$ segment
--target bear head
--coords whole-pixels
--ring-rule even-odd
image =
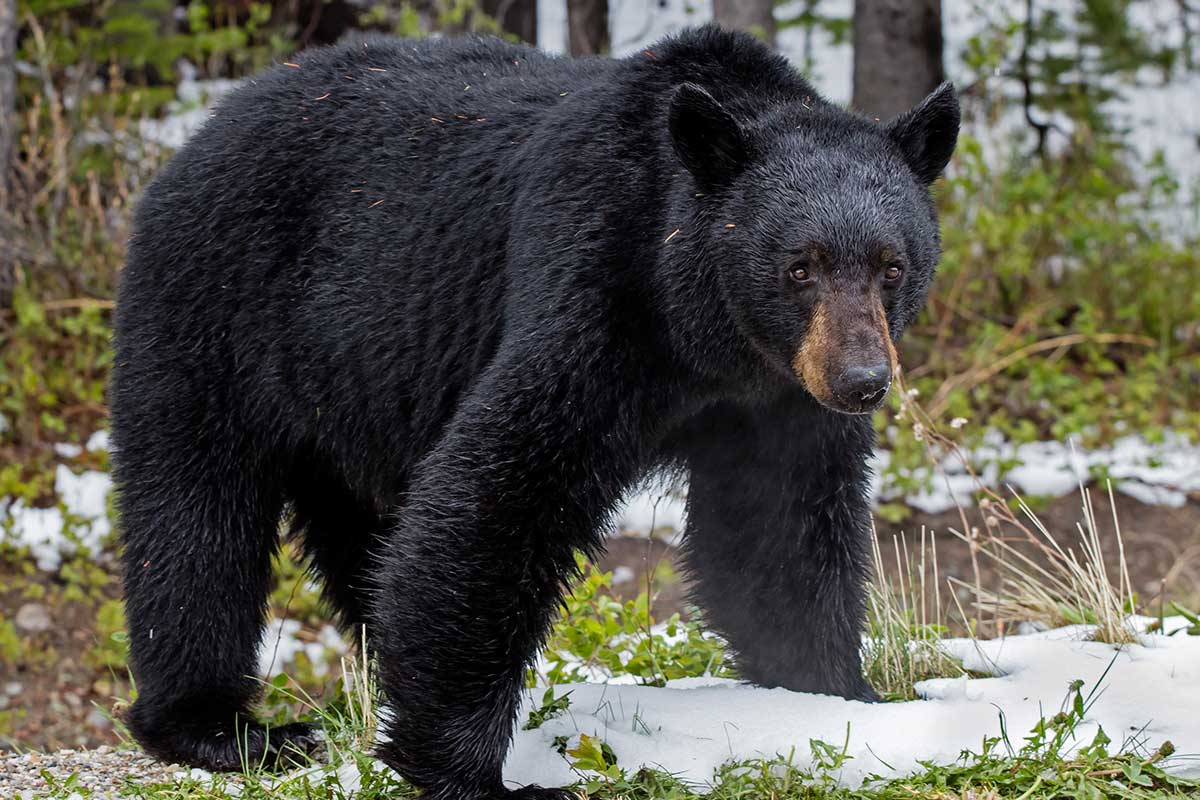
[[[949,161],[957,140],[961,112],[953,86],[945,83],[914,108],[883,125],[818,100],[774,103],[763,113],[744,101],[722,102],[700,85],[685,83],[675,88],[667,115],[672,149],[692,178],[693,217],[701,230],[689,257],[714,274],[724,307],[739,334],[784,380],[797,381],[823,405],[840,412],[859,414],[875,410],[884,400],[897,364],[894,342],[921,309],[940,253],[938,222],[928,189]]]

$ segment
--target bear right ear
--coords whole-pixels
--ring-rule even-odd
[[[917,178],[926,185],[932,184],[945,168],[955,148],[961,121],[961,112],[955,89],[951,83],[945,82],[914,108],[902,113],[886,125],[886,132],[899,147],[906,161]]]
[[[669,108],[669,130],[674,152],[704,190],[715,189],[726,185],[742,171],[749,159],[749,147],[741,125],[707,90],[693,83],[683,83],[674,91]]]

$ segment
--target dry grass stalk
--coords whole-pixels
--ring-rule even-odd
[[[1007,622],[1036,621],[1055,628],[1067,624],[1094,624],[1093,640],[1125,644],[1137,639],[1127,620],[1135,605],[1111,484],[1108,489],[1118,561],[1117,586],[1113,585],[1105,560],[1099,523],[1088,490],[1080,483],[1083,519],[1077,526],[1078,543],[1064,547],[1020,497],[1013,493],[1020,515],[978,477],[966,456],[954,441],[939,432],[933,420],[896,376],[903,397],[900,414],[910,422],[932,468],[946,480],[939,455],[954,456],[973,481],[980,498],[978,509],[983,525],[971,524],[966,507],[955,497],[962,528],[950,531],[969,546],[974,580],[970,583],[952,579],[951,584],[969,589],[975,596],[975,631],[985,618],[993,622],[996,634],[1002,634]],[[999,590],[983,588],[979,559],[990,561],[1002,578]],[[1009,538],[1004,531],[1015,530],[1018,536]]]
[[[1005,502],[991,493],[980,502],[988,534],[979,538],[979,552],[992,562],[1002,577],[1000,590],[994,591],[976,586],[977,606],[987,608],[996,621],[1039,621],[1053,628],[1075,623],[1093,625],[1092,639],[1112,643],[1134,643],[1137,637],[1127,618],[1135,604],[1110,482],[1108,492],[1113,511],[1113,527],[1119,561],[1116,587],[1105,563],[1099,525],[1090,494],[1081,484],[1083,521],[1077,524],[1078,545],[1064,548],[1020,497],[1016,497],[1020,515],[1013,512]],[[1011,539],[1000,533],[1004,526],[1016,530],[1019,535]],[[969,544],[973,540],[961,531],[950,531]]]
[[[894,584],[889,581],[877,536],[872,536],[874,575],[868,594],[868,643],[864,657],[866,672],[872,684],[891,699],[915,699],[914,684],[922,680],[941,677],[956,677],[966,674],[962,666],[943,649],[939,642],[946,632],[939,588],[936,539],[922,528],[919,557],[914,560],[903,537],[892,537],[897,578]]]
[[[379,694],[375,679],[375,673],[367,644],[365,627],[363,627],[361,640],[356,653],[342,658],[343,690],[346,698],[345,709],[346,718],[344,728],[355,733],[355,744],[361,752],[369,752],[375,744],[379,720],[375,701]]]

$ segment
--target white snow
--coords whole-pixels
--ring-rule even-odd
[[[197,68],[189,62],[182,60],[176,65],[181,77],[176,89],[176,100],[170,104],[167,115],[160,119],[143,119],[139,125],[139,134],[142,140],[173,150],[178,149],[210,118],[212,105],[222,96],[237,86],[239,81],[225,79],[197,80]]]
[[[112,481],[107,473],[90,470],[78,475],[61,463],[55,471],[55,490],[60,506],[49,508],[29,508],[23,500],[0,500],[0,536],[13,545],[28,547],[39,569],[46,571],[56,571],[61,564],[63,554],[75,553],[78,549],[92,556],[99,552],[111,529],[107,513],[107,500]]]
[[[922,699],[909,702],[869,704],[825,696],[754,687],[724,678],[691,678],[671,681],[665,689],[612,682],[555,686],[556,697],[570,693],[570,709],[533,730],[517,730],[503,773],[509,784],[567,785],[589,776],[572,771],[567,758],[556,751],[555,738],[564,737],[572,748],[583,734],[607,741],[627,775],[645,766],[667,772],[699,787],[710,783],[716,770],[729,762],[782,758],[801,768],[813,767],[810,742],[818,740],[846,750],[848,761],[835,777],[843,786],[858,787],[868,776],[895,777],[923,770],[920,762],[953,763],[964,751],[979,752],[985,737],[1001,737],[1003,723],[1015,751],[1039,719],[1051,717],[1064,707],[1073,681],[1082,680],[1084,699],[1095,698],[1067,749],[1090,744],[1101,726],[1113,742],[1108,751],[1131,750],[1150,752],[1169,739],[1177,753],[1163,765],[1183,776],[1200,777],[1200,649],[1200,637],[1176,633],[1188,625],[1181,617],[1166,618],[1163,634],[1142,635],[1140,645],[1119,647],[1087,641],[1088,627],[1076,626],[993,641],[947,640],[944,645],[970,669],[992,677],[929,680],[916,685]],[[518,728],[541,702],[543,686],[526,691],[518,718]],[[336,770],[341,787],[348,791],[358,788],[358,772],[352,764]],[[1142,629],[1151,620],[1133,618]]]
[[[1097,470],[1113,477],[1116,490],[1147,504],[1180,507],[1190,494],[1200,492],[1200,444],[1192,444],[1181,434],[1169,432],[1157,444],[1135,435],[1124,436],[1109,446],[1084,453],[1068,444],[1044,441],[1013,446],[991,431],[982,445],[965,454],[984,484],[997,490],[1010,486],[1025,496],[1062,496],[1075,491],[1081,478],[1086,484]],[[55,476],[56,507],[31,509],[24,501],[0,499],[0,539],[16,546],[27,546],[40,570],[57,571],[64,553],[82,551],[95,555],[111,531],[106,505],[112,482],[107,473],[91,470],[77,474],[64,464],[57,465]],[[631,493],[616,514],[616,530],[623,535],[654,536],[678,545],[686,526],[686,485],[651,480]],[[977,485],[957,457],[949,456],[940,462],[944,475],[924,468],[913,477],[927,479],[927,489],[906,496],[882,484],[880,474],[890,461],[890,454],[883,450],[875,454],[872,493],[877,502],[900,500],[928,514],[954,509],[956,502],[970,507]],[[71,460],[83,452],[105,451],[109,445],[108,431],[96,431],[83,445],[57,446],[59,457]],[[1003,475],[997,467],[1000,463],[1018,464]]]
[[[623,565],[619,565],[614,568],[613,573],[612,582],[614,586],[632,583],[636,578],[636,573],[630,567]]]
[[[83,447],[77,444],[71,443],[55,443],[53,446],[54,451],[60,458],[71,459],[78,457],[83,451]]]
[[[109,434],[108,430],[98,430],[91,435],[86,442],[84,447],[89,452],[95,452],[108,451],[110,447]]]
[[[1108,668],[1096,702],[1077,731],[1077,745],[1090,743],[1099,725],[1118,744],[1129,738],[1150,750],[1169,739],[1181,755],[1172,766],[1185,774],[1200,775],[1200,746],[1200,637],[1145,635],[1142,645],[1120,648],[1082,640],[1088,629],[1075,627],[992,641],[948,640],[945,647],[969,668],[996,677],[928,680],[916,686],[923,700],[872,705],[833,697],[754,688],[731,680],[713,678],[672,681],[666,688],[605,684],[581,684],[556,687],[556,694],[571,692],[571,709],[532,731],[519,730],[505,769],[505,779],[517,783],[565,784],[579,779],[553,747],[554,737],[567,736],[573,746],[581,733],[605,739],[627,771],[650,765],[700,785],[708,780],[727,761],[793,755],[797,766],[810,764],[810,740],[821,740],[841,747],[849,729],[848,763],[839,780],[855,787],[869,774],[900,775],[919,769],[918,761],[953,762],[963,750],[978,750],[984,737],[999,736],[1001,713],[1016,747],[1039,718],[1057,713],[1073,680],[1083,680],[1085,698]],[[543,688],[528,691],[519,720],[540,703]],[[1172,632],[1185,622],[1173,617],[1165,629]]]
[[[347,652],[347,645],[335,626],[326,624],[319,630],[314,641],[300,638],[302,626],[299,620],[272,618],[268,623],[258,650],[259,675],[270,678],[287,671],[302,652],[311,664],[315,675],[319,676],[327,673],[332,662]]]
[[[1107,474],[1113,481],[1115,490],[1148,504],[1181,507],[1190,493],[1200,491],[1200,445],[1191,443],[1181,434],[1168,431],[1161,442],[1153,443],[1140,436],[1130,435],[1119,438],[1110,446],[1084,451],[1069,442],[1036,442],[1016,445],[1006,442],[994,432],[985,435],[983,445],[963,453],[982,483],[993,490],[1011,487],[1024,496],[1060,497],[1076,491],[1081,482],[1087,484],[1095,474]],[[915,472],[913,476],[928,480],[928,489],[906,498],[876,482],[876,498],[883,500],[900,499],[926,513],[938,513],[952,509],[958,504],[970,506],[977,488],[976,480],[968,474],[958,456],[949,455],[940,460],[940,471],[924,468]],[[874,468],[877,474],[888,465],[889,453],[876,453]],[[998,464],[1015,462],[1015,466],[1001,475]]]
[[[28,547],[39,569],[53,573],[60,567],[63,555],[81,551],[93,556],[97,554],[111,531],[107,503],[112,484],[110,476],[104,472],[90,470],[77,475],[64,464],[58,464],[55,473],[55,493],[59,504],[49,508],[31,508],[22,500],[0,499],[0,540],[18,547]],[[68,460],[78,457],[85,448],[89,452],[105,451],[108,446],[108,432],[101,430],[92,434],[83,448],[68,444],[55,444],[56,455]]]
[[[198,130],[209,119],[211,111],[206,107],[190,108],[181,108],[176,106],[162,119],[144,119],[139,122],[139,133],[142,140],[173,150],[181,148],[190,136]]]
[[[631,493],[625,500],[617,516],[617,529],[623,533],[648,537],[655,535],[663,537],[670,543],[677,543],[685,527],[686,511],[686,487],[668,484],[661,480],[654,480]]]

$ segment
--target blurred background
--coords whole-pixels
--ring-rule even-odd
[[[943,575],[979,585],[994,578],[979,563],[970,537],[1008,524],[990,511],[974,522],[981,494],[990,488],[1009,506],[1016,490],[1051,530],[1073,530],[1080,515],[1079,482],[1096,487],[1096,516],[1111,519],[1107,486],[1112,485],[1138,608],[1200,605],[1200,0],[636,0],[192,0],[0,0],[0,747],[51,749],[115,741],[112,712],[129,694],[108,474],[105,400],[112,311],[133,205],[155,171],[207,117],[209,106],[240,80],[297,52],[365,31],[416,37],[490,33],[568,55],[627,55],[686,25],[715,21],[752,32],[780,49],[830,98],[885,121],[949,78],[961,90],[967,122],[954,163],[935,190],[943,221],[945,257],[927,310],[903,343],[904,384],[878,418],[876,526],[887,551],[895,534],[958,530],[939,550]],[[653,487],[631,498],[603,564],[616,595],[649,589],[659,617],[689,610],[675,560],[686,487]],[[284,549],[265,673],[283,668],[316,696],[345,645],[324,618],[310,582]]]

